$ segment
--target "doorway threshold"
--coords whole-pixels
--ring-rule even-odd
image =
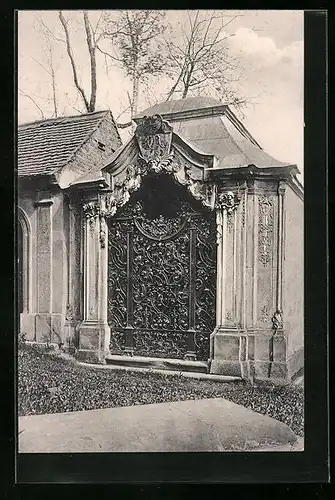
[[[106,363],[109,365],[138,368],[146,368],[183,372],[203,373],[206,374],[209,372],[209,363],[205,361],[192,361],[179,359],[138,356],[116,355],[110,354],[106,356]]]

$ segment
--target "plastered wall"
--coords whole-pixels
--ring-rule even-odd
[[[288,354],[290,355],[303,347],[304,327],[304,316],[303,312],[304,304],[304,238],[303,231],[304,223],[303,202],[293,190],[287,185],[284,200],[284,248],[283,291],[283,304],[284,326],[288,336]]]

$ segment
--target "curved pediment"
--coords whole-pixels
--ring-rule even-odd
[[[118,207],[123,205],[130,199],[130,194],[140,188],[143,177],[152,174],[167,173],[174,177],[180,184],[186,187],[193,197],[207,207],[213,209],[215,204],[216,185],[211,181],[207,180],[206,170],[214,165],[215,159],[214,155],[204,153],[195,149],[173,131],[171,126],[158,115],[150,117],[145,117],[138,126],[132,139],[116,152],[103,170],[110,175],[111,192],[106,199],[106,211],[112,215],[117,211]]]

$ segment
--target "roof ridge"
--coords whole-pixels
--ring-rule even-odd
[[[90,116],[100,114],[112,113],[111,112],[108,108],[107,110],[96,111],[94,112],[81,114],[51,118],[50,118],[28,122],[23,123],[18,125],[18,129],[24,128],[29,126],[36,125],[36,126],[50,122],[61,122],[65,120],[69,120],[79,118],[79,119]]]

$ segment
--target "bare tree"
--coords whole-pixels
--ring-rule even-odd
[[[105,49],[99,44],[98,50],[106,56],[113,62],[117,62],[130,79],[132,84],[132,88],[131,95],[128,95],[131,119],[137,114],[138,107],[139,89],[140,85],[152,77],[162,73],[164,66],[164,47],[163,40],[159,37],[164,31],[166,27],[164,23],[165,12],[159,11],[145,10],[133,11],[124,10],[119,12],[116,18],[108,12],[104,19],[105,27],[101,39],[109,41],[112,46],[111,50]],[[131,122],[120,126],[129,126]]]
[[[210,14],[197,11],[187,11],[188,21],[187,26],[182,28],[182,38],[178,41],[174,41],[171,35],[174,29],[170,28],[170,37],[164,37],[168,53],[166,69],[167,74],[173,79],[173,83],[167,95],[166,100],[170,100],[174,94],[179,93],[182,98],[186,98],[190,92],[213,94],[220,98],[229,99],[231,103],[237,105],[245,102],[234,89],[233,82],[239,79],[238,72],[238,61],[230,56],[226,40],[232,35],[225,33],[225,29],[238,15],[233,15],[227,21],[227,17],[216,10]]]
[[[67,52],[71,65],[74,84],[85,106],[86,112],[94,112],[96,107],[97,83],[96,54],[97,46],[96,37],[95,39],[96,32],[93,28],[89,20],[87,11],[83,11],[83,17],[86,35],[86,41],[89,54],[90,64],[91,87],[90,94],[86,93],[80,82],[79,74],[72,47],[68,23],[61,10],[58,13],[59,19],[64,31],[66,47]]]

